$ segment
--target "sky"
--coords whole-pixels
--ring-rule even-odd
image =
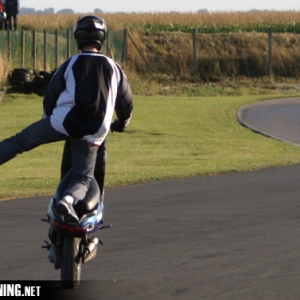
[[[224,0],[211,0],[207,1],[195,0],[153,0],[149,1],[139,0],[104,0],[106,1],[96,0],[81,1],[77,0],[39,0],[35,1],[29,0],[20,0],[20,7],[33,8],[37,10],[43,10],[47,8],[54,8],[55,12],[68,7],[78,13],[82,13],[93,12],[95,8],[101,9],[104,13],[117,12],[124,12],[129,13],[133,12],[137,13],[142,12],[148,12],[152,13],[159,12],[168,12],[172,11],[181,12],[196,12],[202,9],[206,9],[212,12],[248,11],[253,9],[266,10],[275,10],[279,11],[286,10],[291,10],[300,11],[300,1],[290,0],[232,0],[228,1]]]

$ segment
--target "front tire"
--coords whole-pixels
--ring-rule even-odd
[[[80,254],[80,248],[81,238],[77,238],[69,236],[64,236],[62,249],[61,264],[61,283],[64,288],[74,289],[78,287],[80,283],[81,272],[81,268],[82,264]]]

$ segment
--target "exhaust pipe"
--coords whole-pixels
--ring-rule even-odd
[[[48,253],[48,257],[51,263],[56,263],[57,259],[56,250],[56,248],[54,244],[53,243],[49,249]]]
[[[99,241],[98,238],[94,237],[93,237],[88,244],[85,249],[85,252],[83,258],[83,263],[84,263],[88,262],[92,260],[96,257],[97,251],[97,245]]]

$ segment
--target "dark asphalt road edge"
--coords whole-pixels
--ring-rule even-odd
[[[257,104],[262,102],[258,102],[259,103],[248,104],[245,105],[240,108],[239,109],[236,114],[236,118],[239,123],[243,126],[249,129],[255,133],[257,133],[265,136],[269,138],[276,139],[276,140],[291,144],[292,144],[299,147],[300,145],[300,144],[294,143],[284,139],[280,138],[277,137],[264,131],[259,129],[245,121],[245,120],[243,117],[243,115],[247,109],[255,107],[259,107],[259,105]],[[268,100],[265,102],[270,101],[282,101],[285,99],[280,99],[276,100]]]

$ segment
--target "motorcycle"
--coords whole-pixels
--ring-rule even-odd
[[[82,264],[92,261],[96,257],[98,244],[104,245],[99,238],[90,236],[99,230],[112,227],[109,225],[105,226],[103,217],[104,205],[100,198],[100,189],[95,179],[92,180],[90,187],[84,199],[78,202],[74,207],[79,219],[79,223],[70,222],[57,212],[55,208],[56,203],[62,198],[62,195],[70,179],[70,172],[62,180],[58,186],[54,197],[50,200],[48,210],[47,219],[40,219],[50,224],[48,235],[50,242],[45,241],[46,245],[41,247],[48,250],[48,257],[51,263],[53,263],[56,270],[61,270],[60,277],[63,288],[68,288],[73,289],[78,287],[80,283]]]

